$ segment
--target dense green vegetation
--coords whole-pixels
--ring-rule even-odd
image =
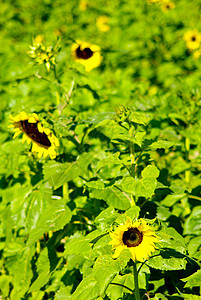
[[[0,162],[0,210],[1,214],[0,233],[0,283],[1,299],[54,299],[58,300],[69,299],[77,300],[110,299],[183,299],[193,300],[201,299],[201,151],[201,36],[200,1],[136,0],[82,0],[78,1],[50,0],[0,0],[0,105],[1,109]],[[159,241],[149,258],[144,256],[144,262],[132,260],[131,247],[122,251],[117,258],[113,257],[114,252],[111,245],[111,233],[124,224],[129,216],[133,222],[138,219],[144,219],[156,234]],[[138,270],[138,285],[136,281],[137,275],[135,266]],[[22,133],[14,138],[14,132]]]

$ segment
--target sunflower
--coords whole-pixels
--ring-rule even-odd
[[[99,16],[96,21],[96,25],[99,30],[99,31],[104,32],[106,32],[110,30],[110,26],[108,25],[109,19],[107,16]]]
[[[93,69],[97,67],[101,64],[102,57],[100,53],[100,47],[96,45],[92,45],[86,42],[84,42],[77,40],[71,47],[71,49],[72,55],[75,61],[80,63],[84,65],[87,72],[89,72]]]
[[[13,138],[14,138],[20,134],[23,134],[22,142],[24,143],[26,140],[28,144],[32,144],[32,152],[37,152],[38,157],[45,157],[49,155],[51,159],[55,158],[57,154],[56,152],[56,148],[59,147],[59,142],[55,135],[51,132],[49,128],[44,128],[39,119],[37,114],[35,113],[29,115],[25,112],[21,112],[21,113],[14,117],[10,116],[10,121],[12,124],[8,127],[13,127],[15,133]]]
[[[175,4],[172,2],[168,0],[164,0],[161,4],[162,4],[161,9],[162,11],[166,12],[170,10],[175,8]]]
[[[186,45],[188,49],[193,50],[198,49],[200,45],[201,41],[201,34],[196,30],[191,30],[187,31],[184,35],[184,40],[186,41]]]
[[[152,252],[156,249],[155,243],[159,241],[154,231],[151,227],[145,220],[141,219],[132,222],[131,218],[127,217],[126,224],[119,226],[115,231],[110,233],[110,237],[113,239],[109,243],[115,251],[113,255],[114,258],[117,258],[124,249],[128,249],[130,251],[132,260],[134,261],[138,261],[142,262],[150,256]]]

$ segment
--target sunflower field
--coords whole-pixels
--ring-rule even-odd
[[[25,0],[0,0],[0,104],[1,108],[0,143],[0,299],[23,300],[53,299],[58,300],[141,300],[151,299],[160,300],[201,300],[201,17],[201,0],[175,0]]]

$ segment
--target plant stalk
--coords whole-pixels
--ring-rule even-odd
[[[135,287],[134,292],[136,300],[140,300],[140,294],[139,290],[138,277],[137,267],[135,262],[133,262],[133,269],[134,281],[134,285]]]

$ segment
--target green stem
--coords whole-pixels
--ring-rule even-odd
[[[190,144],[190,140],[187,136],[185,140],[186,157],[186,161],[189,162],[189,156]],[[190,181],[190,170],[186,170],[185,173],[185,181],[189,183]]]
[[[131,176],[133,176],[134,178],[135,172],[135,153],[134,144],[131,140],[130,142],[130,148],[131,164]],[[132,131],[132,127],[130,127],[129,132],[130,137],[131,137],[133,136]]]
[[[63,184],[63,198],[69,201],[69,196],[68,187],[68,183],[67,182]]]
[[[137,267],[135,262],[133,262],[133,269],[134,281],[135,289],[134,291],[136,300],[140,300],[140,294],[139,290],[138,277]]]

